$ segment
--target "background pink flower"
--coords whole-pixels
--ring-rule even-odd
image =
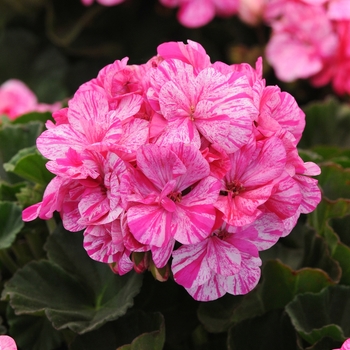
[[[2,114],[7,116],[12,120],[21,115],[24,114],[35,111],[40,112],[53,112],[57,110],[61,107],[61,103],[56,103],[52,105],[40,103],[39,104],[35,95],[24,83],[20,81],[15,79],[11,79],[3,83],[0,87],[0,115]]]
[[[15,342],[14,339],[9,336],[5,335],[0,335],[0,350],[17,350],[17,347]]]

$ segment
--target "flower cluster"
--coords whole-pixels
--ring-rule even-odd
[[[47,129],[37,140],[37,148],[48,159],[47,168],[56,175],[46,188],[43,201],[24,210],[23,219],[27,221],[37,218],[50,219],[55,211],[60,212],[65,229],[72,231],[84,230],[84,247],[91,258],[109,264],[114,272],[122,275],[134,268],[138,273],[150,268],[159,279],[166,279],[171,269],[175,281],[184,287],[197,300],[213,300],[227,293],[246,294],[259,282],[261,261],[258,252],[274,245],[280,237],[288,235],[301,213],[310,213],[321,199],[316,180],[309,176],[319,175],[319,167],[311,162],[304,163],[298,154],[296,147],[305,125],[305,116],[292,96],[275,86],[267,86],[262,76],[262,62],[259,58],[255,69],[247,64],[229,65],[219,62],[212,63],[201,44],[191,41],[187,43],[170,42],[159,45],[157,55],[143,65],[127,65],[127,57],[103,68],[96,78],[82,85],[69,102],[69,106],[53,114],[56,123],[46,122]]]
[[[58,102],[51,105],[38,102],[37,98],[35,95],[23,82],[16,79],[12,79],[3,83],[0,87],[0,115],[4,115],[12,120],[23,114],[36,111],[39,112],[47,112],[45,111],[53,112],[57,110],[61,107],[61,103]]]
[[[300,78],[310,78],[313,85],[322,86],[331,83],[336,93],[341,95],[350,92],[350,82],[349,78],[350,70],[350,2],[346,0],[320,0],[316,1],[304,0],[272,0],[267,3],[264,13],[265,20],[272,26],[272,35],[266,49],[267,59],[274,68],[278,79],[285,81],[290,81]]]

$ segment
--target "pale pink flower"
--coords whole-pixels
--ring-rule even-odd
[[[214,206],[224,214],[224,219],[228,224],[236,226],[243,226],[251,223],[257,219],[261,214],[259,207],[269,199],[275,185],[275,180],[279,178],[283,172],[286,162],[286,152],[282,142],[277,137],[273,137],[264,141],[257,141],[253,140],[236,152],[230,155],[231,168],[222,181],[222,185],[219,198]]]
[[[273,29],[271,38],[266,48],[266,58],[273,67],[278,78],[284,81],[292,81],[299,78],[308,78],[321,71],[323,67],[323,60],[334,55],[338,42],[337,37],[333,29],[332,24],[327,15],[326,9],[322,6],[310,5],[297,1],[287,1],[283,6],[283,11],[280,18],[272,21],[271,25]],[[267,14],[269,10],[269,6],[266,7]]]
[[[52,105],[40,103],[38,103],[37,98],[33,92],[22,82],[16,79],[12,79],[3,83],[0,87],[0,115],[2,114],[7,116],[12,120],[21,115],[24,114],[35,111],[40,112],[53,112],[61,107],[61,105],[59,102]]]
[[[159,0],[163,5],[171,8],[176,7],[180,8],[177,16],[180,23],[187,27],[199,27],[207,24],[217,15],[223,17],[228,17],[234,15],[237,11],[239,0]]]
[[[15,342],[13,338],[9,336],[5,335],[0,335],[0,350],[17,350],[17,347]]]
[[[342,345],[340,349],[332,349],[335,350],[350,350],[350,339],[347,339]]]
[[[256,112],[251,96],[251,89],[246,77],[240,74],[232,72],[226,76],[212,67],[205,68],[195,75],[193,66],[176,59],[164,60],[151,74],[151,83],[154,88],[148,90],[148,97],[156,112],[160,113],[167,121],[167,125],[156,141],[158,145],[165,145],[177,142],[191,143],[200,149],[201,142],[200,137],[202,136],[215,146],[217,145],[228,153],[234,152],[247,142],[252,132],[252,124],[251,115]]]
[[[219,193],[220,183],[217,179],[209,176],[209,166],[198,150],[192,146],[181,144],[173,144],[166,147],[162,147],[155,145],[142,146],[136,156],[138,169],[131,169],[129,176],[123,178],[128,205],[127,212],[127,220],[131,232],[139,242],[159,247],[166,245],[173,238],[184,244],[199,242],[209,235],[215,220],[215,209],[213,205]]]

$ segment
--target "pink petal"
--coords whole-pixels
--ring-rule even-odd
[[[5,335],[0,335],[0,349],[3,350],[17,350],[17,347],[15,342],[14,339],[9,336]]]
[[[236,274],[240,270],[241,260],[241,255],[238,249],[229,243],[222,240],[215,236],[213,236],[208,239],[207,253],[206,258],[208,260],[208,264],[209,268],[217,274],[224,276],[230,276]]]
[[[186,288],[187,292],[196,300],[201,301],[210,301],[215,300],[221,297],[226,294],[225,286],[223,285],[222,280],[229,277],[222,277],[218,275],[212,274],[211,278],[205,283],[198,286],[195,286],[191,288]]]
[[[194,245],[183,245],[172,253],[173,257],[172,266],[171,268],[174,276],[175,281],[186,288],[191,288],[191,287],[200,285],[206,282],[210,279],[212,273],[211,272],[208,264],[208,260],[206,259],[208,240],[204,241]]]
[[[240,295],[249,293],[258,283],[260,278],[261,272],[260,270],[261,262],[260,258],[254,257],[249,257],[242,254],[241,268],[237,274],[228,277],[218,276],[219,280],[226,292],[235,295]]]

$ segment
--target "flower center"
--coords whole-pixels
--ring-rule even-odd
[[[226,196],[230,193],[232,197],[234,197],[238,195],[244,191],[245,189],[242,183],[236,180],[233,180],[233,181],[226,184],[226,190],[222,190],[220,191],[220,195]]]
[[[182,196],[181,192],[174,192],[170,193],[167,197],[173,201],[173,202],[178,203],[181,201],[182,197]]]

